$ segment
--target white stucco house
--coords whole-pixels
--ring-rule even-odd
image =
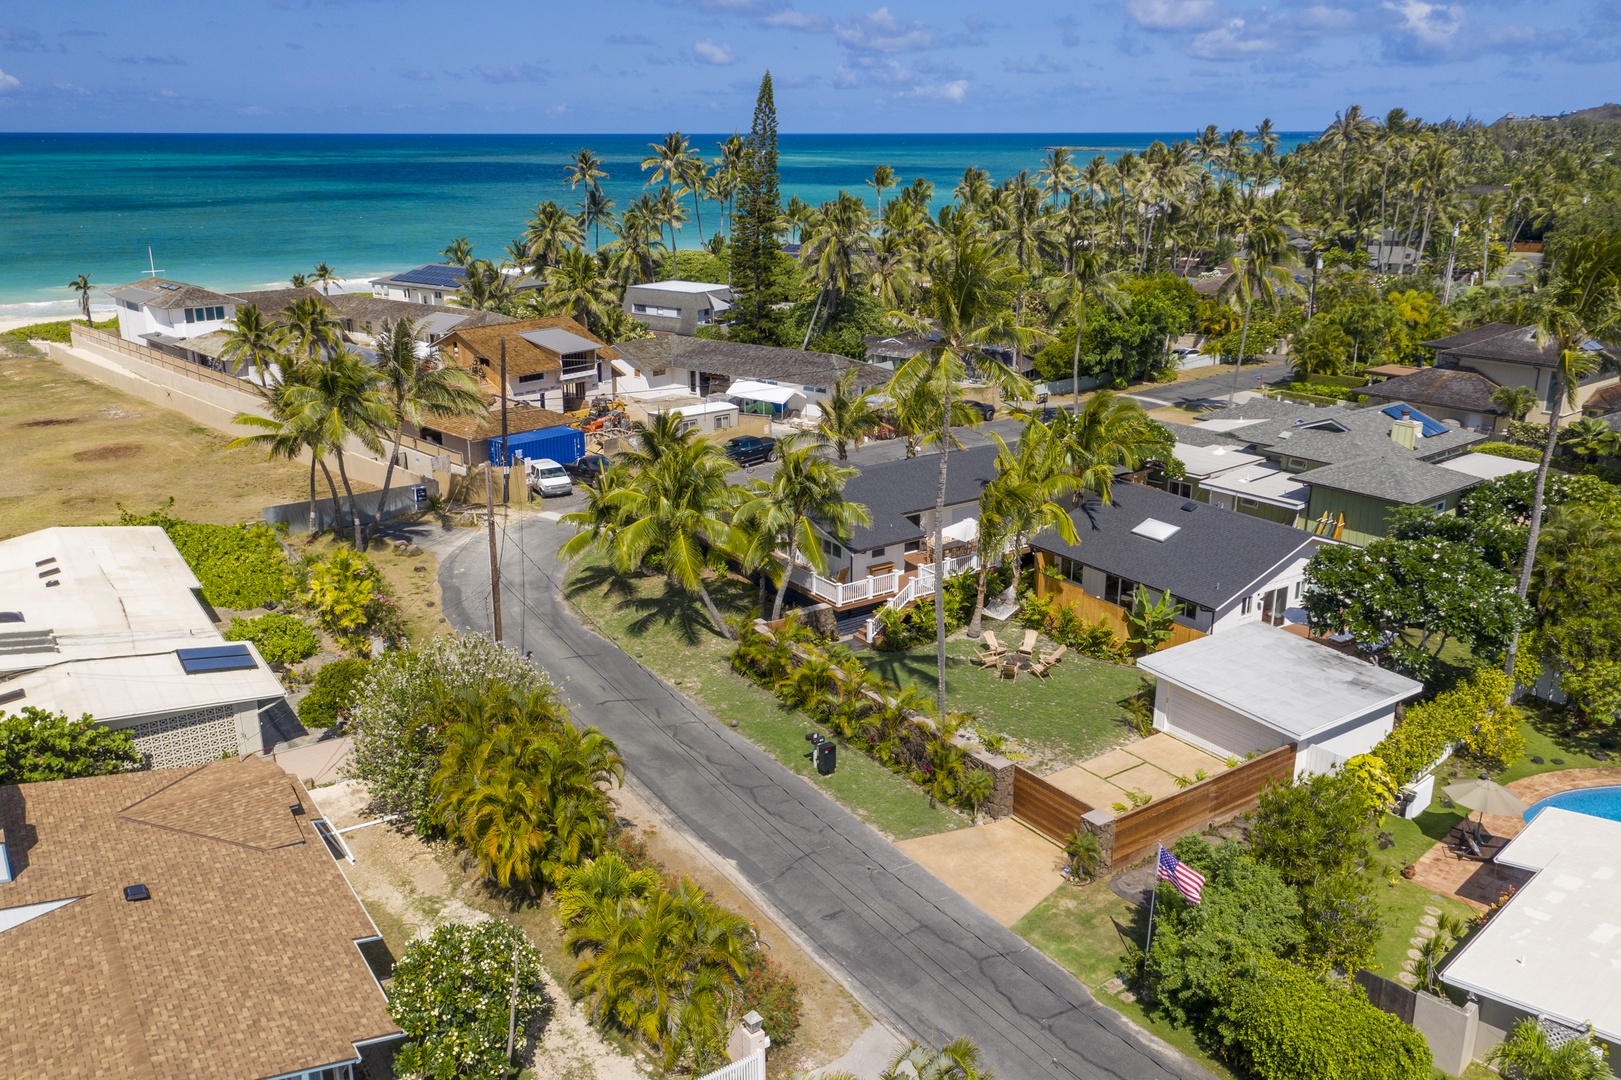
[[[240,302],[238,298],[198,286],[156,277],[151,277],[107,290],[116,303],[120,336],[131,343],[156,349],[196,363],[209,364],[219,349],[195,341],[229,328]]]
[[[283,700],[283,686],[251,643],[225,642],[200,599],[200,584],[161,527],[50,528],[0,542],[0,708],[14,713],[30,705],[76,718],[87,713],[105,726],[132,731],[137,748],[153,767],[198,765],[229,755],[256,753],[266,745],[259,715]]]
[[[1332,771],[1351,757],[1371,751],[1394,728],[1397,705],[1423,692],[1423,684],[1265,623],[1252,623],[1141,657],[1137,667],[1157,678],[1153,726],[1222,757],[1242,757],[1290,744],[1296,745],[1295,777]]]

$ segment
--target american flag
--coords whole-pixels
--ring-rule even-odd
[[[1169,851],[1160,846],[1158,855],[1157,878],[1170,882],[1189,902],[1197,904],[1202,902],[1202,888],[1206,880],[1205,876],[1179,860]]]

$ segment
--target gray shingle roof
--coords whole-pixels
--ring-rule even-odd
[[[906,519],[908,514],[934,509],[938,492],[939,454],[926,454],[915,458],[870,464],[847,482],[842,493],[846,501],[866,506],[873,520],[869,526],[855,528],[847,546],[859,552],[924,538],[924,530]],[[977,500],[985,485],[996,475],[995,463],[997,448],[992,445],[954,451],[949,455],[946,500],[948,506]]]
[[[1429,503],[1479,483],[1480,478],[1421,461],[1389,458],[1373,458],[1330,465],[1300,473],[1299,480],[1305,485],[1343,491],[1399,504],[1414,505]]]
[[[1558,350],[1554,344],[1537,342],[1534,329],[1502,323],[1489,323],[1475,329],[1445,338],[1421,343],[1437,350],[1439,361],[1451,364],[1477,359],[1526,364],[1538,367],[1553,367],[1557,360]]]
[[[1081,543],[1068,546],[1055,532],[1045,532],[1032,541],[1032,547],[1078,560],[1086,565],[1158,589],[1169,589],[1173,594],[1207,608],[1218,609],[1239,596],[1284,561],[1314,552],[1324,542],[1299,529],[1183,498],[1158,489],[1127,483],[1114,484],[1111,504],[1089,499],[1071,513]],[[1162,542],[1131,531],[1150,518],[1178,527],[1175,533]]]
[[[1360,392],[1381,403],[1403,401],[1421,406],[1430,405],[1489,415],[1502,415],[1504,411],[1491,402],[1491,395],[1499,387],[1495,382],[1473,371],[1439,368],[1426,368],[1414,373],[1390,379],[1382,383],[1364,388]]]
[[[142,306],[163,310],[222,305],[234,305],[238,303],[237,298],[187,283],[152,277],[107,290],[110,296]]]
[[[1449,456],[1487,437],[1461,428],[1450,428],[1442,435],[1421,439],[1415,451],[1404,450],[1389,438],[1394,419],[1382,412],[1382,408],[1316,407],[1271,399],[1259,399],[1206,414],[1204,421],[1256,418],[1264,422],[1247,425],[1229,433],[1229,437],[1281,454],[1303,458],[1326,465],[1376,456],[1399,455],[1406,459],[1429,460]],[[1335,425],[1346,430],[1330,430]]]
[[[676,367],[739,378],[766,380],[830,389],[844,372],[854,371],[857,390],[885,383],[892,373],[886,369],[856,361],[840,355],[694,337],[667,335],[619,343],[616,347],[623,357],[642,369]]]

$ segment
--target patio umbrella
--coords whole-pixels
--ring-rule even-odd
[[[1523,814],[1528,806],[1506,787],[1484,778],[1479,778],[1451,784],[1444,789],[1445,793],[1457,803],[1473,810],[1479,810],[1483,815],[1514,816]]]

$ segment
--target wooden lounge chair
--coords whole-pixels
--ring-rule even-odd
[[[1020,669],[1020,664],[1014,659],[1010,657],[1004,657],[999,668],[999,677],[1006,678],[1010,678],[1016,682]]]
[[[1049,671],[1059,663],[1069,648],[1065,645],[1060,645],[1056,650],[1035,662],[1031,668],[1031,673],[1041,678],[1046,678]]]
[[[1019,648],[1019,652],[1024,655],[1029,656],[1033,654],[1038,640],[1038,633],[1035,629],[1030,629],[1025,631],[1022,643]]]
[[[995,666],[1006,652],[1006,647],[999,642],[994,632],[988,630],[983,636],[984,648],[976,653],[976,658],[983,667]]]

